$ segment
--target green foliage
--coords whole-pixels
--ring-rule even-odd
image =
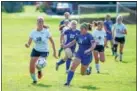
[[[2,11],[4,11],[8,13],[18,12],[22,12],[24,10],[23,6],[23,2],[11,1],[3,1],[2,4]]]

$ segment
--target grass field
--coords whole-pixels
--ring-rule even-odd
[[[65,69],[65,65],[63,65],[57,73],[55,70],[55,63],[57,60],[52,57],[52,50],[50,47],[50,54],[47,60],[48,60],[48,65],[43,71],[44,77],[40,80],[39,81],[37,85],[33,85],[32,86],[28,68],[29,68],[30,53],[32,48],[26,49],[23,45],[27,42],[30,31],[35,28],[37,15],[41,15],[42,14],[36,14],[36,15],[23,17],[18,14],[9,14],[3,13],[2,16],[2,91],[136,91],[136,25],[127,25],[128,33],[127,37],[126,38],[126,43],[124,53],[124,58],[122,63],[114,61],[114,59],[111,55],[110,49],[106,49],[106,62],[103,64],[101,64],[101,74],[97,74],[95,70],[94,59],[91,64],[93,68],[93,72],[90,76],[86,76],[84,77],[80,75],[80,68],[77,69],[75,76],[72,82],[72,86],[70,87],[64,87],[63,85],[66,79]],[[56,45],[56,48],[59,49],[59,37],[58,26],[60,19],[58,19],[46,18],[45,21],[49,26],[54,40]]]

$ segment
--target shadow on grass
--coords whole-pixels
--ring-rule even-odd
[[[52,87],[52,85],[47,85],[40,83],[39,84],[35,84],[35,86],[47,88]]]
[[[123,63],[130,63],[126,61],[125,61],[120,62]]]
[[[110,75],[110,74],[106,72],[102,72],[98,74],[106,75]]]
[[[96,87],[91,85],[87,85],[89,86],[82,86],[79,88],[90,90],[96,90],[100,89]]]

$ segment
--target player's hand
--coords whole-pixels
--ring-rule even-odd
[[[25,46],[27,48],[29,48],[29,44],[26,43]]]
[[[92,52],[90,51],[92,50],[88,49],[84,51],[84,54],[90,54]]]
[[[66,49],[66,46],[62,44],[61,47],[65,49]]]

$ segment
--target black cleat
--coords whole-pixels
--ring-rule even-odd
[[[87,72],[87,75],[90,75],[92,70],[92,66],[91,68],[90,66]]]
[[[101,71],[97,71],[98,75],[100,72]]]
[[[65,83],[64,86],[71,86],[67,83]]]
[[[37,84],[37,81],[33,81],[33,84]]]

